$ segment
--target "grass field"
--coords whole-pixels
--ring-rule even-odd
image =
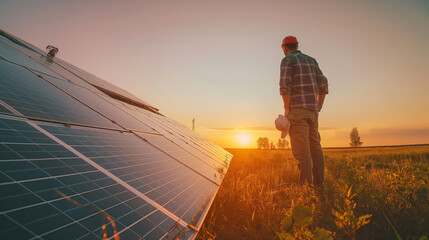
[[[429,146],[410,147],[368,148],[348,149],[325,149],[325,183],[322,189],[297,185],[299,174],[297,163],[293,158],[290,150],[263,150],[227,149],[234,157],[197,239],[219,239],[224,240],[247,239],[273,239],[281,230],[281,222],[287,216],[291,214],[293,207],[300,202],[307,206],[313,207],[313,222],[309,229],[324,228],[331,232],[335,239],[398,239],[394,228],[402,238],[417,239],[429,233],[429,199],[428,194]],[[343,221],[347,225],[346,220],[337,218],[332,214],[333,210],[342,213],[347,202],[347,191],[351,188],[352,193],[357,195],[352,199],[351,205],[356,204],[351,214],[356,217],[371,213],[370,222],[352,233],[348,232],[337,223]]]

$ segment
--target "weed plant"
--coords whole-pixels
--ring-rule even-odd
[[[228,149],[234,156],[216,197],[197,238],[202,239],[236,240],[243,239],[272,239],[282,232],[282,220],[287,216],[291,216],[293,208],[299,203],[313,209],[313,222],[309,228],[313,231],[322,227],[333,233],[334,239],[397,239],[395,229],[403,238],[418,239],[422,236],[428,236],[429,200],[428,182],[429,178],[429,146],[414,147],[338,149],[325,149],[325,185],[320,188],[305,185],[298,186],[299,170],[290,150],[262,150]],[[338,227],[338,216],[333,216],[333,210],[338,212],[341,202],[348,202],[346,193],[351,186],[353,190],[353,201],[356,205],[352,209],[354,217],[372,215],[367,224],[357,229],[351,237],[344,229]]]

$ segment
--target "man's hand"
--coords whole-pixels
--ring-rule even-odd
[[[287,117],[289,115],[290,111],[290,96],[289,94],[287,95],[281,95],[283,100],[285,112],[285,115],[283,116]]]
[[[285,108],[285,111],[284,116],[287,117],[289,115],[290,111],[290,109],[289,108]]]
[[[317,96],[318,107],[318,111],[320,112],[322,108],[326,94],[321,94]]]

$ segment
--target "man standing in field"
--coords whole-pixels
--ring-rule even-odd
[[[324,180],[324,157],[320,142],[321,140],[318,128],[318,116],[324,102],[325,96],[328,92],[328,82],[319,67],[317,61],[313,58],[304,54],[298,50],[298,42],[295,36],[286,36],[282,43],[282,48],[285,55],[281,63],[280,89],[280,93],[283,99],[285,115],[290,122],[290,128],[289,132],[291,141],[292,153],[299,163],[300,175],[299,183],[302,185],[306,183],[317,185],[321,185]]]

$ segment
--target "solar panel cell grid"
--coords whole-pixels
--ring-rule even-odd
[[[63,80],[44,75],[42,76],[59,87],[80,100],[105,116],[110,119],[114,121],[124,128],[148,132],[158,133],[151,128],[146,125],[137,119],[129,115],[125,112],[119,108],[109,102],[105,99],[91,91],[85,88],[70,83],[63,79]]]
[[[195,146],[195,147],[199,149],[204,150],[214,156],[217,160],[217,161],[222,163],[222,165],[229,164],[229,163],[231,159],[231,155],[226,152],[222,152],[215,148],[211,145],[207,145],[203,142],[205,141],[198,140],[196,141],[191,141]]]
[[[47,126],[41,126],[46,130],[65,142],[81,153],[89,158],[96,163],[133,187],[157,202],[162,202],[161,205],[166,204],[174,195],[177,200],[182,198],[177,198],[183,195],[185,199],[192,199],[189,201],[197,201],[201,203],[200,195],[193,195],[196,192],[204,196],[213,196],[216,185],[169,156],[155,148],[151,145],[143,140],[132,134],[123,134],[112,131],[85,129],[73,129],[61,127]],[[176,205],[170,204],[164,206],[171,212],[176,212],[180,208],[193,207],[177,203]],[[192,221],[190,215],[195,214],[196,209],[184,209],[189,213],[184,221]],[[67,141],[73,138],[73,145]],[[65,140],[63,136],[69,136]]]
[[[117,106],[121,108],[125,111],[134,116],[140,120],[145,122],[145,124],[156,130],[158,132],[164,135],[174,143],[174,145],[169,144],[172,149],[178,146],[183,149],[212,166],[217,166],[216,168],[220,167],[224,168],[228,167],[231,156],[230,154],[223,150],[222,150],[225,154],[220,153],[212,148],[205,148],[201,145],[194,142],[194,140],[187,139],[184,137],[179,137],[184,134],[178,134],[175,129],[156,119],[160,118],[161,119],[165,117],[146,111],[140,109],[131,105],[119,102],[114,100],[113,103]],[[165,150],[168,152],[166,148]]]
[[[0,221],[2,225],[2,227],[0,230],[0,236],[4,239],[29,239],[33,237],[34,235],[27,230],[22,226],[16,224],[16,222],[10,219],[3,215],[0,215]]]
[[[202,159],[190,152],[183,148],[175,144],[163,136],[159,136],[146,134],[137,133],[138,135],[147,140],[154,145],[175,158],[187,165],[191,167],[209,179],[219,184],[221,179],[217,176],[217,168],[221,166],[216,162],[206,156],[201,157]]]
[[[202,138],[186,127],[174,121],[163,116],[146,111],[136,110],[142,113],[140,114],[146,115],[150,122],[154,125],[165,130],[167,132],[171,134],[175,137],[189,143],[193,143],[194,148],[203,153],[213,158],[222,164],[225,160],[226,156],[217,152],[210,148],[204,148],[198,143]]]
[[[98,77],[71,64],[59,58],[56,58],[55,61],[57,64],[67,69],[77,75],[84,80],[89,83],[106,89],[120,94],[131,99],[149,106],[151,106],[151,105],[135,96],[127,91],[116,86]]]
[[[226,158],[230,159],[231,158],[229,153],[228,153],[224,150],[220,148],[213,148],[213,146],[203,146],[202,143],[206,141],[200,136],[196,134],[188,128],[173,120],[165,117],[149,113],[146,113],[159,120],[156,122],[159,122],[164,123],[167,128],[171,129],[175,129],[180,132],[180,135],[187,141],[191,142],[195,144],[195,146],[198,146],[199,150],[204,152],[204,151],[208,153],[222,161]]]
[[[165,117],[135,108],[136,109],[132,109],[129,105],[124,107],[133,114],[137,116],[141,119],[145,119],[145,123],[175,142],[178,145],[180,145],[190,151],[195,155],[200,155],[202,159],[207,157],[212,158],[222,165],[225,158],[225,156],[219,157],[205,149],[200,149],[200,147],[190,145],[194,140],[186,137],[186,135],[170,126],[164,122],[158,120],[161,119],[165,119]]]
[[[6,59],[16,64],[30,68],[40,73],[43,73],[51,76],[58,77],[62,77],[74,83],[92,90],[95,89],[93,86],[81,79],[74,74],[57,64],[53,61],[46,58],[46,54],[42,51],[35,52],[28,49],[22,46],[13,43],[4,37],[0,37],[0,56],[2,56]]]
[[[151,120],[149,119],[148,115],[147,115],[142,112],[146,112],[146,111],[138,107],[122,102],[112,98],[108,99],[106,99],[116,106],[126,112],[130,115],[134,117],[156,131],[157,132],[163,135],[169,135],[173,133],[169,132],[163,128],[156,124]]]
[[[36,237],[43,237],[43,239],[54,239],[60,236],[73,236],[73,238],[101,236],[101,227],[103,222],[95,219],[102,219],[95,209],[99,209],[110,215],[117,223],[117,230],[122,234],[133,235],[133,229],[125,227],[132,221],[134,225],[145,219],[156,222],[161,218],[174,224],[165,214],[160,212],[154,207],[92,167],[83,160],[75,156],[62,158],[51,154],[43,149],[48,145],[51,151],[54,146],[59,150],[54,152],[60,153],[66,151],[62,146],[55,143],[46,136],[24,122],[0,118],[0,130],[14,130],[6,133],[9,137],[12,132],[16,135],[27,139],[18,148],[16,143],[9,141],[0,134],[0,146],[2,153],[11,152],[15,153],[15,158],[0,161],[0,172],[2,176],[0,184],[0,208],[2,221],[13,226],[1,231],[0,236],[3,240],[14,234],[27,238]],[[154,224],[146,234],[161,237],[167,231]],[[87,207],[77,206],[60,195],[56,190],[60,191],[75,201]],[[87,171],[77,172],[74,168],[83,166],[87,164]],[[127,217],[131,211],[137,213],[131,220]],[[30,154],[33,150],[35,155]],[[107,179],[111,181],[102,181]]]
[[[46,54],[41,55],[41,54],[30,51],[24,51],[20,49],[27,59],[28,63],[23,65],[20,61],[10,60],[11,62],[28,67],[34,70],[39,73],[40,73],[56,78],[60,79],[64,79],[72,83],[85,88],[94,92],[101,95],[106,95],[100,91],[92,85],[74,73],[56,63],[57,58],[53,61],[47,58],[46,59]]]
[[[185,149],[190,152],[197,156],[201,159],[208,159],[205,161],[209,162],[213,162],[212,166],[213,165],[214,165],[218,166],[223,164],[223,159],[221,159],[215,156],[209,152],[203,149],[201,149],[191,141],[189,140],[173,136],[169,136],[170,140],[182,148]]]
[[[21,113],[26,116],[64,122],[120,129],[119,127],[100,115],[47,82],[29,71],[22,69],[22,68],[0,60],[0,91],[1,100],[5,102],[12,107]]]
[[[227,155],[232,158],[232,155],[223,149],[216,145],[208,141],[204,138],[192,131],[188,128],[179,123],[178,122],[160,115],[154,114],[150,112],[146,112],[146,114],[150,116],[152,118],[157,119],[157,124],[162,124],[166,126],[166,128],[172,129],[175,131],[179,131],[182,136],[186,139],[191,140],[197,144],[202,145],[199,143],[209,143],[211,147],[210,149],[214,150],[223,157],[223,156]]]

